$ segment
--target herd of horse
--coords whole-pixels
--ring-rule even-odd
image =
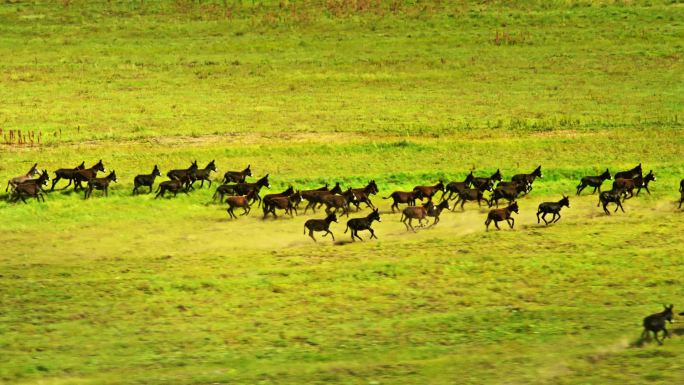
[[[240,171],[226,171],[213,196],[213,201],[226,202],[229,218],[237,219],[234,209],[242,209],[241,215],[248,215],[255,203],[262,208],[264,219],[271,215],[276,219],[279,211],[291,216],[297,215],[301,203],[305,201],[304,213],[324,208],[326,218],[307,220],[304,231],[315,241],[314,232],[321,232],[334,238],[330,228],[331,222],[337,222],[337,215],[349,217],[351,210],[361,211],[361,203],[373,211],[367,217],[349,219],[345,233],[351,229],[351,239],[360,238],[357,232],[365,230],[371,232],[371,238],[377,238],[371,226],[374,221],[380,221],[380,212],[370,199],[380,192],[375,180],[371,180],[363,187],[342,189],[338,182],[332,189],[327,185],[312,190],[296,190],[291,186],[279,193],[260,195],[261,189],[271,187],[268,174],[251,183],[246,180],[252,176],[251,165]],[[499,222],[506,222],[512,229],[519,209],[516,199],[531,193],[535,180],[542,177],[541,165],[530,173],[514,175],[510,181],[504,181],[499,168],[491,176],[475,176],[472,171],[461,181],[415,186],[411,191],[395,191],[382,199],[392,199],[391,211],[400,210],[400,205],[407,205],[401,212],[400,220],[408,231],[415,231],[414,220],[422,227],[429,223],[429,218],[433,218],[432,226],[436,225],[444,209],[454,211],[458,205],[463,211],[466,203],[477,202],[480,207],[484,202],[490,208],[485,221],[486,231],[492,223],[499,230]],[[87,169],[84,162],[73,168],[63,168],[55,171],[51,184],[47,170],[40,171],[35,163],[26,174],[9,179],[6,190],[12,203],[29,198],[45,201],[44,193],[54,190],[58,182],[63,180],[68,182],[64,189],[72,185],[74,191],[83,191],[85,199],[91,198],[94,190],[102,191],[107,197],[110,184],[117,181],[116,171],[112,171],[106,176],[98,177],[98,172],[105,172],[104,161],[100,160]],[[576,189],[578,197],[588,186],[599,194],[598,204],[609,215],[608,204],[615,204],[615,212],[620,209],[624,212],[623,201],[639,195],[643,188],[650,195],[649,183],[657,180],[652,170],[644,176],[641,163],[634,168],[611,175],[608,169],[600,175],[582,177]],[[168,180],[159,183],[154,198],[164,198],[167,193],[175,196],[180,192],[186,194],[195,189],[195,184],[212,186],[211,173],[218,170],[214,159],[201,169],[196,160],[187,168],[167,171]],[[570,207],[569,197],[563,195],[559,201],[541,203],[536,214],[538,223],[550,224],[560,221],[562,207]],[[152,193],[156,178],[162,175],[156,164],[150,174],[136,175],[132,195],[140,194],[142,189],[147,188],[147,193]],[[614,178],[611,190],[601,191],[602,183]],[[684,179],[678,188],[681,194],[679,209],[684,202]],[[498,207],[502,200],[508,202],[506,207]]]

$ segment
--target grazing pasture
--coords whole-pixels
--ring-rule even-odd
[[[678,208],[684,168],[682,53],[684,7],[677,2],[548,1],[490,2],[229,2],[211,1],[7,2],[0,5],[0,138],[0,178],[3,184],[37,166],[50,174],[42,201],[26,194],[27,204],[0,199],[0,384],[207,384],[482,384],[675,384],[684,382],[684,330],[675,314],[665,344],[640,343],[645,317],[672,303],[676,314],[684,308],[684,212]],[[466,204],[463,211],[442,210],[439,225],[408,232],[400,217],[382,197],[443,181],[446,190],[433,195],[434,205],[468,187],[450,183],[498,174],[504,183],[541,165],[544,174],[519,196],[514,229],[485,232],[489,205]],[[222,180],[243,195],[257,192],[253,184],[262,177],[260,197],[292,189],[303,192],[338,183],[341,192],[377,185],[367,193],[383,220],[371,223],[377,238],[351,241],[346,221],[373,213],[365,204],[328,223],[336,242],[320,228],[313,243],[305,222],[326,218],[324,209],[263,220],[263,209],[248,211],[250,197],[235,199],[233,219],[213,196]],[[581,178],[631,170],[638,164],[658,177],[647,192],[623,201],[625,213],[606,215],[591,190],[577,196]],[[118,181],[86,200],[70,180],[101,160]],[[538,205],[575,193],[555,224],[537,223]],[[156,200],[155,192],[171,170],[180,170],[178,185]],[[185,188],[211,160],[216,168],[204,168],[212,188]],[[153,186],[135,182],[136,175],[149,175]]]

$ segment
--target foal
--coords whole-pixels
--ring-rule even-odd
[[[7,192],[10,188],[10,186],[13,190],[17,185],[26,181],[30,179],[36,175],[39,175],[40,173],[37,167],[37,163],[35,163],[27,173],[23,175],[15,177],[9,180],[5,191]]]
[[[642,333],[642,338],[646,338],[649,336],[649,332],[653,332],[655,339],[661,346],[664,340],[670,336],[666,328],[666,320],[673,324],[673,306],[672,304],[668,306],[664,306],[664,311],[650,315],[644,318],[643,322],[644,330]],[[663,332],[663,336],[661,340],[658,339],[658,334],[661,330]]]
[[[616,206],[615,212],[617,212],[618,208],[625,212],[625,211],[622,205],[621,199],[624,192],[621,190],[617,190],[613,189],[608,191],[601,192],[599,195],[599,201],[597,207],[602,204],[604,212],[608,215],[611,215],[607,208],[608,203],[616,203],[617,207]]]
[[[149,193],[151,193],[153,188],[154,181],[157,176],[161,177],[160,171],[157,165],[155,165],[153,170],[151,174],[147,174],[137,175],[134,179],[134,188],[132,194],[137,194],[138,190],[141,186],[149,186]]]
[[[317,232],[325,231],[325,234],[323,236],[331,235],[333,241],[335,241],[334,235],[329,229],[331,223],[333,222],[337,223],[338,221],[336,216],[333,212],[324,219],[310,219],[305,222],[304,227],[304,234],[306,234],[308,229],[309,236],[316,242],[317,242],[312,233]]]
[[[638,196],[642,188],[645,188],[650,196],[650,190],[648,189],[648,185],[651,181],[655,181],[657,180],[651,169],[649,173],[644,177],[638,176],[632,179],[617,178],[613,184],[613,189],[619,189],[623,191],[624,199],[628,199],[634,196],[633,188],[637,188],[636,196]],[[626,194],[629,193],[629,196]]]
[[[612,179],[611,174],[607,168],[601,175],[595,176],[586,176],[582,178],[580,182],[577,186],[577,196],[579,196],[582,191],[588,186],[595,188],[592,193],[592,194],[596,193],[597,189],[600,194],[601,190],[601,186],[604,181]]]
[[[347,230],[351,230],[351,237],[353,242],[355,237],[362,241],[362,237],[358,236],[358,231],[364,230],[368,230],[371,234],[370,238],[374,238],[378,239],[374,231],[371,227],[373,221],[381,222],[380,215],[378,209],[374,209],[368,216],[361,218],[354,218],[347,221],[347,226],[344,233],[347,233]]]
[[[231,218],[237,219],[237,217],[234,213],[234,209],[237,207],[243,208],[243,213],[240,215],[243,216],[249,214],[251,207],[251,203],[254,194],[256,194],[256,190],[252,190],[244,196],[231,196],[226,199],[226,202],[229,206],[227,210],[228,213]]]
[[[560,212],[563,206],[570,208],[569,199],[567,196],[563,195],[563,198],[557,202],[544,202],[539,205],[537,214],[538,223],[540,223],[540,214],[546,225],[557,222],[561,217]],[[549,222],[544,217],[548,214],[554,214]]]
[[[512,202],[508,207],[500,209],[491,209],[489,213],[485,222],[487,232],[489,224],[493,221],[497,229],[500,230],[497,222],[506,220],[512,230],[515,222],[511,215],[514,213],[518,214],[518,206],[517,202]]]
[[[93,189],[104,190],[105,196],[108,196],[108,187],[111,182],[117,182],[117,178],[114,170],[109,175],[103,178],[93,178],[88,181],[88,186],[86,192],[85,190],[85,195],[84,199],[88,199],[91,196]]]

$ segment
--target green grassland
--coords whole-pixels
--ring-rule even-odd
[[[676,207],[678,181],[684,177],[684,134],[681,119],[684,96],[684,5],[675,1],[382,2],[358,1],[261,1],[5,2],[0,5],[0,129],[42,133],[41,145],[0,144],[0,181],[25,172],[35,161],[48,170],[102,161],[120,177],[107,199],[98,192],[89,200],[68,190],[49,193],[44,203],[15,204],[0,200],[0,384],[482,384],[674,384],[684,382],[684,326],[670,325],[673,336],[662,346],[638,341],[641,319],[667,303],[684,312],[684,267],[681,263],[684,217]],[[357,188],[374,178],[382,191],[372,201],[380,205],[383,221],[374,225],[379,240],[352,243],[344,232],[346,217],[332,227],[337,243],[321,237],[316,245],[302,233],[304,221],[322,213],[262,220],[256,207],[250,216],[229,221],[223,205],[211,203],[213,187],[170,199],[130,195],[133,177],[158,165],[163,171],[186,167],[196,158],[201,166],[216,158],[220,174],[251,164],[256,177],[269,173],[273,192],[337,182]],[[483,231],[487,209],[468,203],[465,211],[446,212],[438,226],[409,234],[382,196],[416,185],[463,179],[470,170],[483,176],[500,168],[506,179],[542,164],[544,176],[521,202],[515,230]],[[604,216],[595,196],[573,197],[579,177],[630,168],[639,162],[657,174],[651,192],[625,202],[626,213]],[[559,198],[571,193],[571,205],[559,223],[546,227],[536,224],[537,204]]]

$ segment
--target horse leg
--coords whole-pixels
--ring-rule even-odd
[[[398,203],[396,200],[391,207],[392,213],[395,213],[395,206],[398,211],[399,206],[398,208]]]
[[[622,211],[624,214],[625,212],[625,211],[620,201],[618,200],[617,204]],[[614,211],[617,211],[617,207],[616,210]]]
[[[540,222],[540,215],[541,211],[539,211],[536,213],[537,221],[538,219],[538,225]]]
[[[510,227],[512,229],[514,226],[515,221],[514,218],[510,217],[511,218],[507,218],[507,220],[506,220]]]
[[[375,234],[375,233],[373,229],[369,227],[368,229],[371,233],[371,237],[369,238],[374,238],[378,239],[378,238]]]
[[[464,206],[466,202],[466,201],[467,200],[463,199],[460,206],[461,206],[461,211],[464,211]]]
[[[494,220],[495,228],[496,226],[497,230],[501,230],[499,226],[498,225],[498,221],[496,220]]]
[[[559,211],[558,213],[554,213],[554,218],[557,214],[557,217],[555,221],[553,221],[554,223],[559,221],[561,217],[561,215]]]
[[[331,235],[333,241],[335,241],[334,234],[328,229],[326,229],[326,235],[329,234]]]
[[[603,202],[603,208],[604,212],[608,215],[610,215],[610,213],[608,209],[607,210],[607,206],[608,202]]]
[[[416,232],[415,228],[412,225],[412,219],[414,218],[407,218],[409,219],[408,222],[409,226],[414,233]],[[371,237],[372,239],[372,236]]]
[[[313,231],[314,230],[309,229],[309,236],[315,241],[313,242],[317,242],[318,241],[314,238]]]

